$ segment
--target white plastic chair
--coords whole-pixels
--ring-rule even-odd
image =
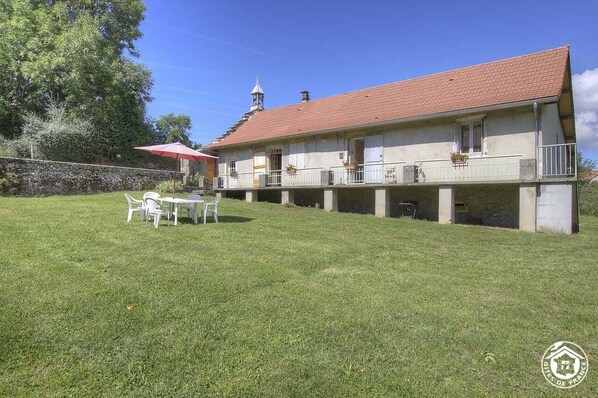
[[[202,211],[202,219],[204,224],[206,224],[207,214],[209,212],[211,212],[213,216],[215,224],[216,223],[218,222],[218,203],[220,200],[220,198],[217,198],[212,201],[208,203],[204,203]]]
[[[129,194],[125,192],[125,196],[128,203],[128,211],[127,222],[130,222],[132,218],[134,212],[140,212],[141,221],[145,221],[145,205],[143,201],[135,199]]]
[[[162,215],[166,215],[169,225],[170,221],[170,217],[171,213],[169,209],[163,209],[157,199],[149,197],[148,196],[145,200],[146,218],[145,223],[146,227],[149,219],[153,217],[154,228],[158,228],[160,219]]]
[[[158,199],[162,196],[160,194],[155,192],[149,191],[144,194],[143,197],[144,200],[148,198]]]

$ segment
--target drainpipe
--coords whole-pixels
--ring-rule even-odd
[[[534,101],[533,106],[534,115],[535,129],[535,151],[534,155],[536,166],[536,180],[538,177],[538,170],[540,170],[540,166],[541,166],[538,162],[538,155],[539,133],[539,114],[538,103]]]

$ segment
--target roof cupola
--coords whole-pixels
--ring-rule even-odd
[[[259,80],[259,75],[256,79],[256,84],[251,93],[252,99],[251,108],[250,106],[250,111],[259,111],[264,110],[264,92],[260,85]]]

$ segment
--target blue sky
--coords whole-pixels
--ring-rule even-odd
[[[265,93],[265,107],[271,108],[299,102],[301,90],[309,90],[314,99],[446,70],[562,46],[570,44],[579,142],[585,156],[598,159],[598,1],[379,1],[307,1],[146,0],[146,18],[141,27],[144,37],[136,43],[141,55],[139,60],[152,70],[154,81],[153,100],[148,109],[151,116],[156,117],[170,112],[187,114],[193,119],[192,139],[203,144],[210,142],[238,120],[249,109],[251,92],[258,74]]]

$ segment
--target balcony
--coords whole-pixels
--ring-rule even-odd
[[[559,178],[573,179],[577,177],[576,144],[545,145],[537,148],[537,159],[525,159],[523,155],[518,154],[499,156],[471,157],[463,161],[454,161],[447,159],[419,160],[410,165],[406,162],[376,163],[341,166],[335,166],[328,168],[309,168],[288,170],[275,170],[264,172],[239,173],[234,176],[224,175],[215,178],[214,186],[218,189],[243,189],[344,186],[467,183],[532,181]]]
[[[539,178],[577,178],[577,153],[576,144],[572,143],[573,144],[562,144],[539,146],[537,149],[537,157],[538,161],[537,166],[537,171]]]

